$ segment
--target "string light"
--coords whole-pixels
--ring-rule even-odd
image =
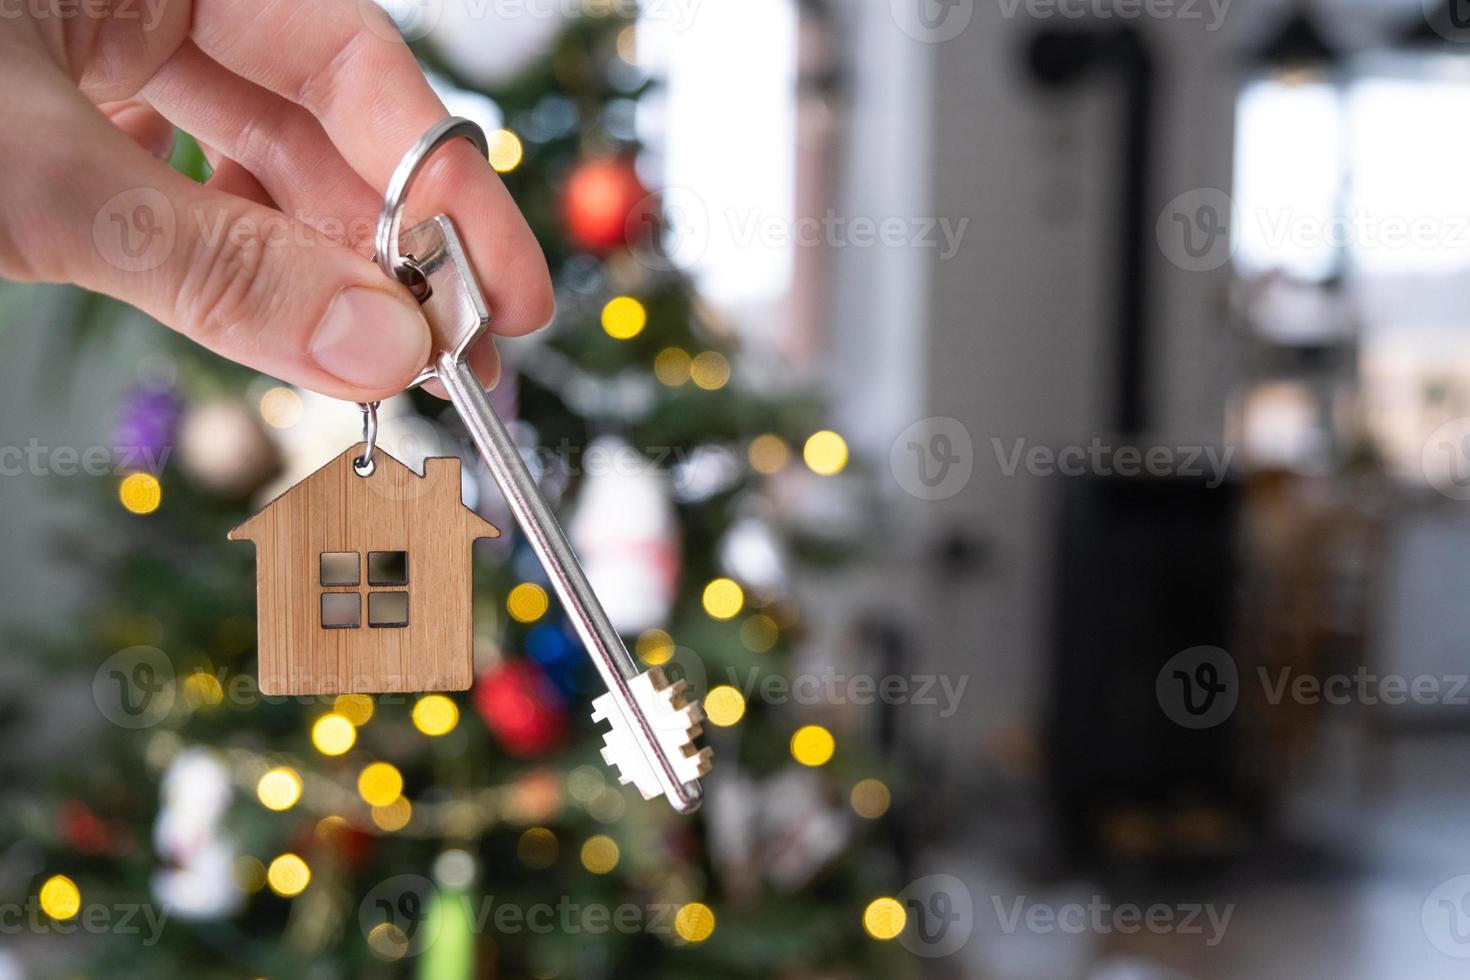
[[[311,871],[306,862],[296,854],[287,852],[273,859],[266,872],[267,883],[276,894],[285,898],[293,897],[305,890],[311,879]]]
[[[604,835],[595,835],[587,840],[582,846],[580,856],[582,865],[590,872],[597,874],[607,874],[616,868],[620,858],[620,851],[617,844],[611,838]]]
[[[646,664],[652,666],[662,665],[671,659],[675,651],[675,645],[670,635],[662,629],[650,629],[641,634],[635,644],[635,653]]]
[[[343,694],[336,697],[333,704],[333,711],[337,714],[343,716],[355,727],[360,727],[368,722],[372,717],[375,711],[375,706],[371,697],[363,694]]]
[[[302,791],[302,782],[300,777],[292,768],[281,766],[268,771],[259,779],[256,789],[259,800],[268,809],[279,812],[288,810],[299,801]]]
[[[300,395],[292,389],[282,386],[275,386],[264,392],[260,399],[259,408],[262,419],[271,427],[279,429],[291,428],[300,421],[304,413],[304,406]]]
[[[703,903],[693,902],[681,907],[675,916],[675,930],[679,938],[689,943],[699,943],[708,939],[715,931],[716,919],[711,908]]]
[[[118,493],[121,504],[129,512],[138,515],[150,514],[157,510],[161,504],[162,496],[161,484],[157,477],[149,473],[141,472],[133,472],[124,477],[120,483]]]
[[[860,781],[854,786],[850,797],[853,810],[860,816],[867,819],[878,819],[887,812],[891,804],[891,794],[887,786],[877,779],[868,778]]]
[[[669,387],[680,387],[690,381],[692,360],[687,351],[677,347],[670,347],[664,349],[657,354],[654,361],[654,372],[657,379],[663,384]]]
[[[325,756],[339,756],[351,749],[356,739],[356,729],[346,716],[332,712],[324,715],[314,723],[311,733],[311,739],[315,748]]]
[[[359,776],[357,785],[360,796],[368,803],[376,808],[386,806],[397,800],[402,794],[403,782],[401,773],[391,763],[377,762],[369,765],[363,769]]]
[[[748,448],[748,460],[753,469],[765,475],[773,475],[785,467],[790,459],[790,448],[784,440],[775,434],[761,434],[753,439]]]
[[[389,804],[380,806],[376,805],[372,807],[371,816],[374,823],[378,828],[386,832],[392,832],[400,830],[408,824],[412,815],[412,806],[408,799],[400,795]]]
[[[637,299],[627,296],[619,296],[609,301],[602,310],[601,320],[603,328],[608,335],[619,340],[627,340],[635,337],[643,331],[647,324],[647,310]]]
[[[691,378],[697,386],[705,390],[716,390],[723,387],[729,380],[731,372],[729,362],[722,354],[712,351],[706,351],[696,356],[691,363]]]
[[[432,694],[419,699],[415,704],[412,713],[412,721],[416,728],[424,734],[433,737],[445,735],[455,728],[459,719],[459,711],[457,705],[447,697],[437,694]]]
[[[749,617],[742,623],[740,633],[742,644],[750,651],[756,653],[766,653],[774,647],[779,637],[779,630],[775,620],[763,612]]]
[[[490,135],[488,159],[493,169],[499,173],[508,173],[514,171],[522,161],[524,154],[523,143],[515,133],[507,129],[499,129]]]
[[[79,888],[72,879],[64,875],[54,875],[46,880],[39,891],[39,902],[46,915],[55,920],[62,921],[70,919],[77,915],[81,906],[81,898]]]
[[[907,916],[904,907],[896,899],[889,897],[880,897],[870,902],[864,911],[863,920],[864,930],[873,938],[880,941],[889,941],[899,936],[906,926]]]
[[[711,617],[722,621],[731,619],[738,615],[744,604],[744,594],[739,584],[728,578],[717,578],[709,583],[703,591],[702,602],[704,609]]]
[[[746,704],[744,697],[737,689],[730,685],[720,685],[710,690],[704,699],[703,710],[709,722],[720,727],[730,727],[739,722],[745,714]]]
[[[549,606],[549,599],[544,589],[532,583],[521,583],[513,588],[507,596],[507,609],[512,618],[521,623],[532,623],[541,618],[546,612]]]
[[[790,752],[797,762],[810,767],[819,767],[829,762],[835,751],[835,741],[831,733],[820,725],[809,725],[801,728],[793,735],[790,744]]]
[[[831,476],[840,473],[845,467],[848,461],[849,452],[846,442],[838,433],[828,430],[824,430],[813,434],[807,441],[803,450],[803,457],[808,468],[818,475]]]
[[[554,833],[545,827],[532,827],[524,832],[518,840],[517,849],[517,857],[526,867],[537,870],[543,870],[551,866],[557,859],[559,852],[559,843]]]

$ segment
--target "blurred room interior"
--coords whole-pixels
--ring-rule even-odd
[[[1007,980],[1231,980],[1260,977],[1451,978],[1470,954],[1470,887],[1445,899],[1440,886],[1470,872],[1465,754],[1470,748],[1470,546],[1470,303],[1470,188],[1461,169],[1470,153],[1470,40],[1463,3],[1413,0],[995,0],[709,0],[687,18],[640,19],[628,69],[659,80],[622,121],[644,145],[639,171],[663,192],[671,255],[743,350],[736,368],[758,388],[819,388],[854,461],[837,480],[793,484],[783,505],[809,527],[860,540],[850,562],[790,575],[805,610],[796,664],[807,672],[966,679],[954,706],[821,704],[817,714],[841,738],[870,743],[908,777],[881,831],[899,858],[899,885],[942,873],[965,883],[975,932],[958,950],[905,960],[902,975]],[[0,444],[103,445],[119,400],[157,349],[161,331],[143,318],[87,342],[63,383],[41,334],[72,313],[56,293],[34,289],[0,311]],[[59,528],[106,530],[43,480],[0,479],[0,548],[9,558],[0,621],[23,632],[75,614],[88,596],[54,541]],[[1219,937],[1187,930],[1016,928],[1006,918],[1019,898],[1054,910],[1098,901],[1231,909]],[[24,737],[41,754],[67,750],[92,690],[25,657],[4,658],[5,679],[51,705]],[[473,60],[473,32],[445,40],[447,56]],[[710,806],[736,791],[714,772]]]

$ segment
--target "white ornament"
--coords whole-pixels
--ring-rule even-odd
[[[240,907],[242,896],[234,881],[235,843],[220,833],[220,826],[233,794],[227,769],[214,755],[203,749],[189,748],[180,753],[165,771],[160,790],[162,805],[154,830],[154,847],[166,867],[153,875],[153,894],[174,914],[184,918],[213,919],[230,914]]]
[[[593,587],[618,632],[632,635],[665,624],[674,599],[680,568],[678,529],[665,476],[644,456],[621,440],[605,438],[594,441],[584,455],[586,474],[568,531]]]

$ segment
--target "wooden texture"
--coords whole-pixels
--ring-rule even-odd
[[[422,477],[378,447],[373,474],[359,477],[352,464],[364,447],[354,446],[271,502],[261,512],[229,533],[229,539],[254,541],[257,551],[258,652],[260,689],[271,696],[466,690],[472,683],[472,541],[499,535],[497,529],[461,504],[460,460],[452,458],[427,459]],[[368,623],[369,594],[377,592],[408,592],[408,626],[375,628]],[[324,592],[359,594],[360,626],[353,628],[324,628],[320,600]],[[319,577],[322,553],[355,552],[359,557],[359,583],[354,586],[323,586]],[[371,585],[368,574],[369,552],[407,553],[407,585]]]

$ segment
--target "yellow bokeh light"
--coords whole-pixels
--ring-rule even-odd
[[[266,884],[266,868],[260,860],[250,855],[242,855],[237,857],[233,865],[234,881],[239,890],[247,894],[253,894],[260,891]]]
[[[311,878],[310,868],[302,858],[293,853],[285,853],[272,860],[266,872],[266,879],[272,890],[281,897],[293,897],[301,893],[309,885]]]
[[[157,510],[161,504],[162,496],[161,484],[158,478],[152,474],[141,472],[128,473],[122,480],[118,491],[120,502],[125,509],[133,514],[144,515],[149,514]]]
[[[403,784],[402,776],[398,769],[388,762],[377,762],[369,765],[363,769],[359,776],[357,785],[360,796],[368,803],[375,807],[387,806],[397,800],[402,794]]]
[[[712,351],[707,351],[695,356],[691,364],[691,378],[698,387],[707,390],[716,390],[728,383],[731,373],[729,362],[723,355]]]
[[[452,731],[457,725],[459,718],[459,710],[454,701],[442,695],[432,694],[419,699],[415,704],[412,713],[412,719],[415,726],[420,732],[432,737],[442,736]]]
[[[557,859],[559,852],[559,843],[554,833],[545,827],[532,827],[522,834],[517,845],[517,857],[528,868],[540,870],[550,867]]]
[[[745,714],[746,702],[741,692],[731,685],[720,685],[708,691],[703,702],[703,710],[709,722],[720,727],[730,727],[739,722]]]
[[[851,795],[851,804],[854,811],[860,816],[866,819],[878,819],[887,812],[891,804],[891,793],[884,783],[876,779],[868,778],[860,781],[854,786]]]
[[[332,712],[324,715],[314,723],[311,734],[311,739],[315,748],[324,755],[333,756],[341,755],[351,749],[356,739],[356,729],[346,716]]]
[[[507,129],[499,129],[490,135],[488,159],[493,169],[499,173],[508,173],[516,169],[522,161],[524,154],[524,148],[521,140],[515,133]]]
[[[882,941],[889,941],[899,936],[904,930],[907,920],[906,911],[896,899],[888,897],[880,897],[869,903],[864,912],[862,925],[870,937]]]
[[[814,473],[824,476],[836,475],[844,469],[848,461],[849,452],[846,442],[838,433],[828,430],[824,430],[813,434],[806,442],[803,451],[803,457],[806,464]]]
[[[620,852],[618,845],[611,838],[604,835],[595,835],[587,840],[582,846],[580,856],[583,866],[589,871],[596,874],[606,874],[615,869],[619,862]]]
[[[641,634],[635,643],[635,651],[640,660],[651,666],[662,665],[671,659],[675,651],[675,645],[670,635],[662,629],[650,629]]]
[[[291,428],[300,421],[304,413],[304,406],[300,395],[289,387],[275,386],[266,391],[260,398],[259,408],[262,419],[271,427],[281,429]]]
[[[755,437],[748,447],[748,460],[753,469],[765,475],[772,475],[784,468],[790,460],[790,448],[781,437],[769,433]]]
[[[256,786],[257,795],[263,806],[275,811],[287,811],[299,801],[302,791],[302,782],[300,776],[290,767],[281,766],[272,769],[261,776]]]
[[[802,765],[817,767],[826,764],[832,757],[835,751],[835,741],[831,733],[824,727],[817,725],[809,725],[801,728],[793,736],[790,743],[791,755]]]
[[[679,387],[690,381],[692,360],[687,351],[677,347],[668,347],[659,352],[654,361],[654,372],[657,379],[663,384],[669,387]]]
[[[619,296],[609,301],[602,310],[601,319],[603,328],[608,335],[619,340],[626,340],[635,337],[643,331],[647,324],[647,312],[643,304],[636,299],[628,296]]]
[[[54,875],[45,881],[39,892],[39,902],[46,915],[55,920],[67,920],[77,915],[81,906],[81,898],[79,888],[72,879],[64,875]]]
[[[195,709],[208,708],[218,705],[223,700],[224,692],[220,680],[213,674],[206,671],[198,670],[186,677],[182,683],[182,693],[187,703]]]
[[[523,623],[532,623],[539,619],[546,613],[549,606],[549,599],[546,591],[539,586],[532,583],[521,583],[512,589],[507,598],[507,610],[516,621]]]
[[[372,807],[371,816],[374,824],[380,829],[386,832],[392,832],[400,830],[408,824],[412,815],[412,806],[408,799],[400,795],[388,805],[376,805]]]
[[[709,583],[704,589],[702,599],[703,607],[710,616],[718,620],[729,620],[739,614],[744,605],[744,594],[739,584],[728,578],[717,578]]]
[[[333,704],[333,712],[346,718],[353,726],[360,727],[368,722],[372,718],[375,711],[375,704],[370,696],[363,694],[344,694],[336,697]]]
[[[713,934],[716,924],[716,918],[711,908],[703,903],[693,902],[681,907],[675,915],[674,927],[679,938],[690,943],[699,943],[705,941]]]
[[[374,926],[368,933],[367,942],[371,954],[386,962],[392,962],[404,958],[412,942],[402,928],[391,922],[382,922]]]
[[[771,616],[761,613],[749,617],[741,624],[740,635],[742,644],[753,653],[766,653],[774,647],[779,637],[779,629],[777,623]]]
[[[637,32],[635,27],[630,25],[618,33],[616,45],[619,57],[630,65],[637,65]]]

